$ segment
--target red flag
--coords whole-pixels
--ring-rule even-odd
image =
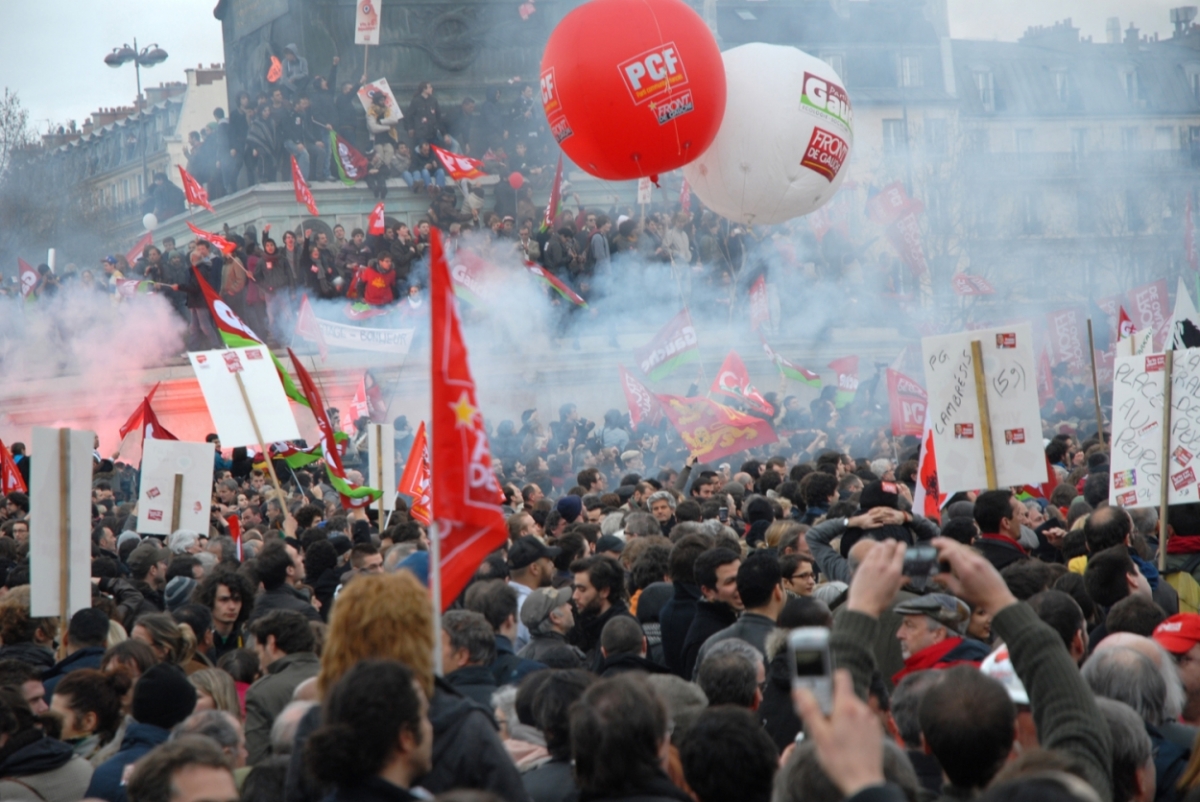
[[[360,508],[368,506],[381,495],[380,491],[356,485],[347,479],[334,433],[318,390],[310,375],[292,351],[288,348],[288,353],[299,380],[301,388],[317,423],[327,476],[331,485],[338,491],[343,508]]]
[[[349,406],[349,416],[350,431],[354,431],[353,426],[354,422],[363,417],[369,417],[369,406],[367,400],[365,383],[366,379],[366,373],[357,385],[355,394],[352,399]]]
[[[311,191],[301,172],[295,157],[291,156],[291,172],[296,201],[304,205],[311,216],[318,216],[319,212]]]
[[[760,275],[751,286],[749,295],[750,309],[750,321],[752,331],[756,331],[765,323],[769,322],[770,316],[765,275]]]
[[[1185,250],[1189,266],[1194,271],[1200,270],[1200,258],[1197,254],[1195,239],[1195,226],[1193,216],[1192,195],[1189,190],[1186,203],[1184,232],[1185,238]]]
[[[735,351],[730,351],[713,381],[711,392],[740,400],[768,415],[774,415],[774,408],[752,385],[744,363]]]
[[[957,273],[952,278],[952,283],[955,294],[962,296],[990,295],[995,293],[994,287],[982,276],[969,275],[964,273]]]
[[[1052,367],[1048,351],[1044,347],[1039,355],[1037,375],[1037,386],[1040,405],[1044,406],[1047,402],[1055,397],[1054,380]]]
[[[422,420],[418,428],[397,488],[398,493],[408,496],[412,499],[409,508],[409,516],[426,526],[430,525],[430,479],[429,454],[425,424]]]
[[[543,231],[554,228],[555,220],[558,214],[561,201],[561,190],[563,170],[563,158],[560,152],[548,202],[543,219],[541,229]]]
[[[28,493],[24,479],[7,447],[0,440],[0,493],[5,494],[15,492]]]
[[[685,177],[681,185],[679,200],[681,209],[684,213],[690,213],[691,203],[691,191],[689,183]]]
[[[267,83],[274,83],[280,80],[283,74],[282,65],[280,59],[273,55],[270,58],[270,66],[267,75]]]
[[[743,413],[704,397],[683,397],[671,395],[659,395],[655,397],[662,404],[663,412],[678,432],[692,455],[703,461],[711,461],[749,449],[777,442],[777,437],[769,421]]]
[[[1024,485],[1020,493],[1034,497],[1049,500],[1050,496],[1058,485],[1057,475],[1050,463],[1048,457],[1046,457],[1047,482],[1040,485]]]
[[[926,414],[927,400],[927,393],[916,381],[898,371],[889,368],[886,373],[892,433],[897,437],[911,435],[918,436],[922,434]]]
[[[33,292],[37,285],[39,280],[39,275],[36,269],[22,259],[18,258],[19,275],[22,299],[27,299]]]
[[[235,514],[228,517],[226,521],[231,537],[235,544],[237,558],[239,562],[242,560],[242,544],[240,518]]]
[[[620,377],[629,408],[631,422],[635,427],[645,420],[650,426],[655,426],[661,418],[662,412],[661,406],[656,399],[643,384],[623,367],[619,366]]]
[[[296,333],[305,339],[316,343],[323,361],[328,357],[327,347],[321,326],[305,294],[302,299],[298,314]]]
[[[381,236],[385,233],[386,224],[385,217],[385,206],[383,202],[379,202],[370,214],[368,232],[370,235]]]
[[[159,422],[149,403],[147,401],[144,407],[146,407],[142,425],[143,441],[147,439],[154,439],[176,441],[179,439],[163,427]]]
[[[925,517],[936,521],[940,520],[941,507],[947,497],[940,492],[937,473],[937,468],[932,429],[927,415],[918,471],[916,491],[914,495],[913,508]]]
[[[435,145],[431,145],[431,149],[445,167],[446,171],[454,181],[478,179],[486,175],[483,162],[467,156],[450,152]]]
[[[557,292],[564,298],[573,304],[585,308],[589,307],[587,302],[557,277],[537,264],[525,259],[524,264],[527,270],[537,279]]]
[[[126,260],[130,265],[134,265],[144,252],[145,247],[153,244],[153,236],[151,232],[147,232],[138,240],[126,255]]]
[[[369,167],[369,161],[365,156],[335,132],[331,131],[330,136],[331,149],[340,178],[345,185],[352,186],[356,181],[367,178]]]
[[[430,241],[432,352],[431,368],[432,400],[432,510],[441,549],[440,565],[430,569],[440,571],[443,609],[449,606],[463,590],[483,560],[507,541],[507,527],[497,499],[502,491],[491,469],[490,450],[482,416],[478,406],[466,348],[461,332],[449,270],[438,231],[433,228]]]
[[[1123,305],[1119,307],[1118,332],[1118,342],[1130,338],[1137,330],[1132,321],[1126,312]]]
[[[196,236],[209,242],[224,253],[229,254],[236,250],[236,244],[219,235],[204,230],[194,225],[192,222],[188,221],[187,226]]]
[[[836,372],[837,378],[837,393],[834,401],[835,407],[840,408],[850,403],[854,400],[859,385],[858,372],[858,355],[840,358],[829,363],[828,367]]]
[[[119,429],[120,440],[123,440],[131,430],[142,427],[145,410],[149,405],[161,383],[156,383],[127,420]]]
[[[177,166],[181,176],[186,201],[190,204],[203,207],[209,211],[214,212],[208,198],[207,192],[199,182],[185,170],[183,166]]]
[[[1072,376],[1082,374],[1087,364],[1084,360],[1085,351],[1083,313],[1080,307],[1069,307],[1050,313],[1047,317],[1050,345],[1052,349],[1052,358],[1055,364],[1065,362],[1069,364]]]

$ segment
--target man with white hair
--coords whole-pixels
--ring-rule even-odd
[[[197,554],[202,551],[199,533],[188,529],[178,529],[169,536],[168,543],[168,548],[174,555],[187,554]]]
[[[1109,648],[1127,648],[1138,652],[1148,658],[1162,677],[1165,690],[1162,723],[1158,726],[1166,739],[1183,749],[1190,750],[1197,734],[1197,727],[1180,723],[1187,697],[1187,693],[1176,662],[1168,651],[1156,640],[1131,633],[1116,633],[1103,639],[1094,649],[1092,658]]]

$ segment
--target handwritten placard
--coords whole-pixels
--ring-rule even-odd
[[[1156,507],[1160,504],[1163,465],[1162,442],[1163,410],[1163,383],[1165,379],[1165,357],[1161,352],[1117,357],[1115,361],[1113,387],[1113,441],[1111,458],[1110,503],[1131,508]],[[1169,477],[1168,504],[1184,504],[1200,500],[1197,476],[1200,470],[1200,348],[1174,351],[1172,370],[1172,396],[1168,471]]]
[[[931,424],[937,457],[939,486],[946,493],[987,488],[987,480],[971,344],[974,339],[981,342],[997,480],[999,487],[1045,483],[1047,476],[1042,442],[1031,325],[1024,323],[922,339]]]

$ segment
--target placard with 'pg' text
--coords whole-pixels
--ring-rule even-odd
[[[1162,352],[1116,357],[1114,368],[1110,503],[1130,508],[1159,506],[1163,477],[1162,433],[1165,356]],[[1169,505],[1200,501],[1197,477],[1200,473],[1200,349],[1186,349],[1173,352],[1171,410],[1167,468]]]
[[[922,339],[930,421],[937,458],[939,490],[948,494],[987,487],[982,428],[977,397],[971,344],[974,339],[981,342],[997,483],[999,487],[1045,483],[1047,476],[1042,440],[1031,325],[1024,323]]]

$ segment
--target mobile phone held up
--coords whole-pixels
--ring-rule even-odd
[[[808,688],[816,698],[823,712],[829,716],[832,706],[832,676],[833,672],[829,641],[830,631],[823,627],[802,627],[790,631],[788,637],[788,650],[793,688]]]
[[[904,576],[908,577],[911,585],[918,590],[924,590],[929,580],[939,573],[949,572],[949,566],[945,563],[939,563],[937,550],[933,545],[926,543],[918,543],[907,547],[904,559]]]

